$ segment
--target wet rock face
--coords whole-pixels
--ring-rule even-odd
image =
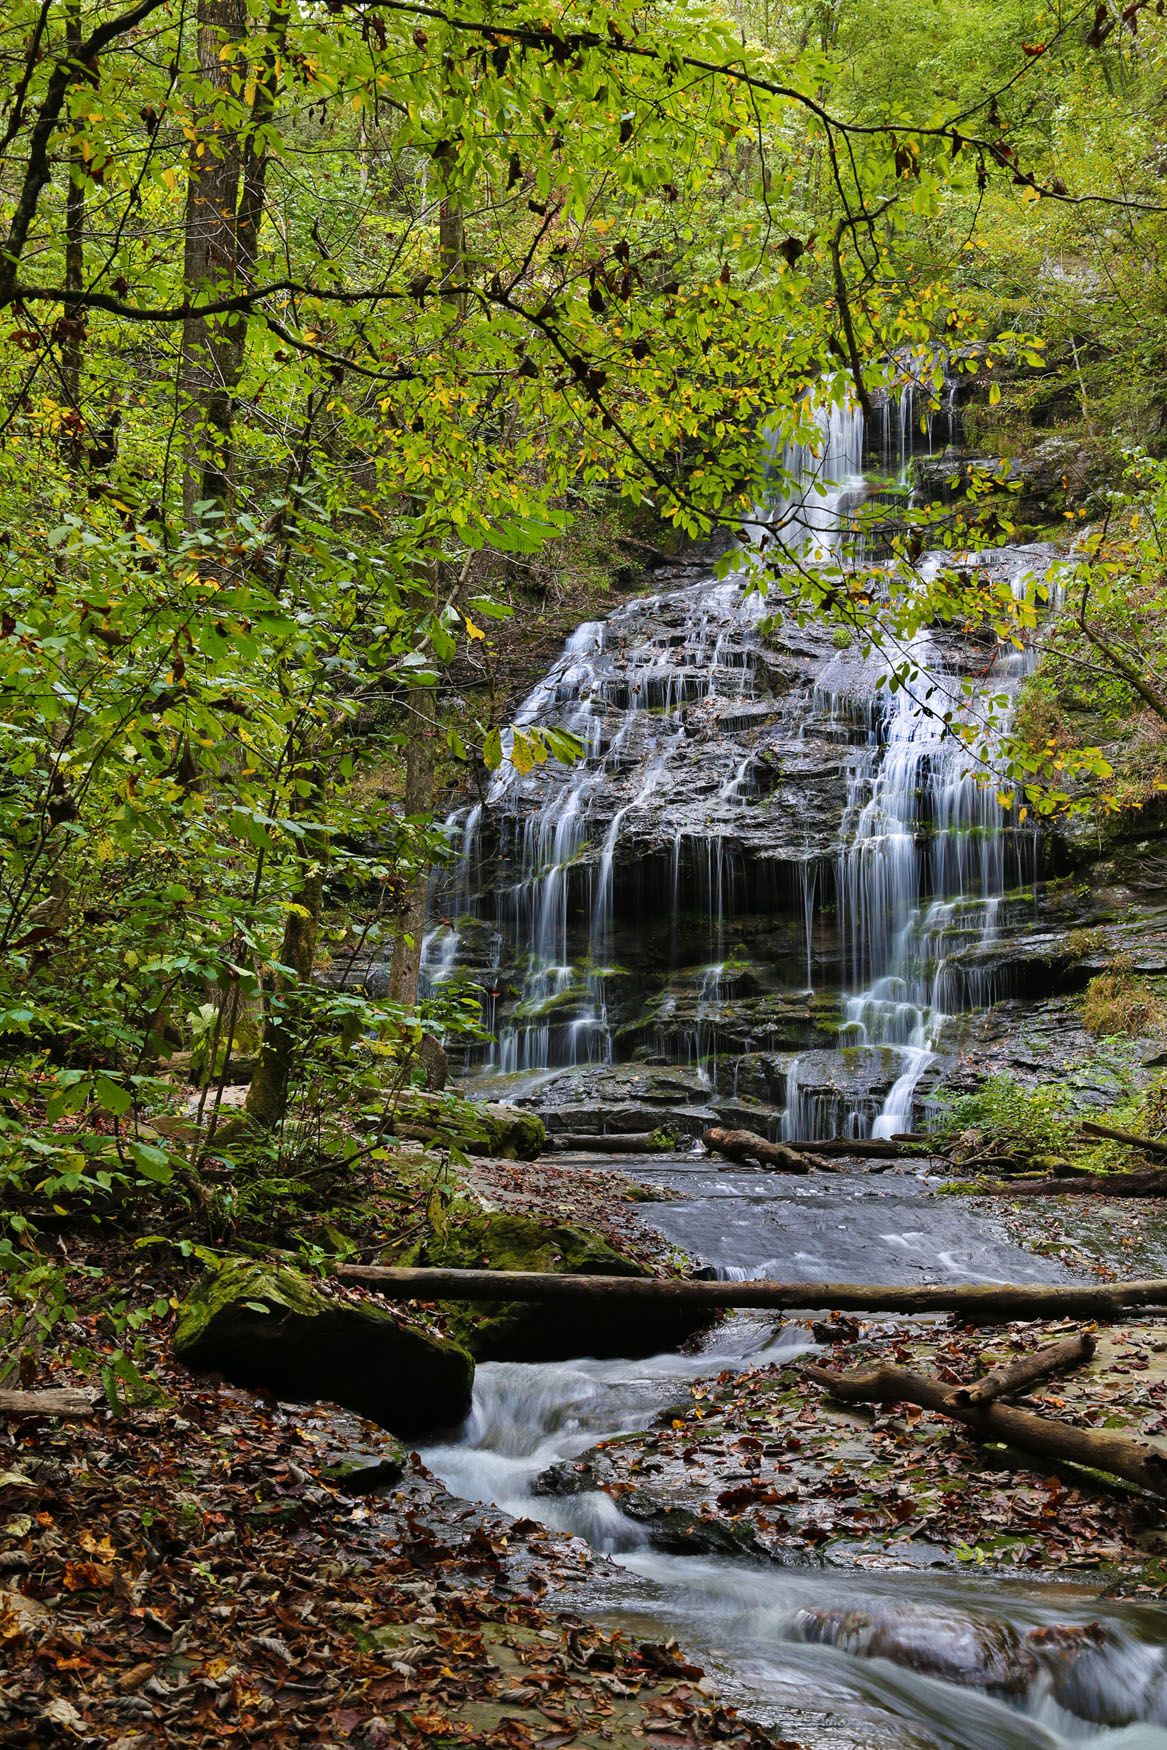
[[[1004,1696],[1018,1697],[1028,1692],[1038,1673],[1038,1661],[1031,1647],[1015,1629],[1003,1622],[983,1622],[953,1613],[899,1608],[894,1615],[862,1611],[813,1610],[801,1612],[797,1627],[798,1637],[865,1657],[881,1658],[944,1681]]]

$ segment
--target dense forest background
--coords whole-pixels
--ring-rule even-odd
[[[352,1179],[378,1159],[394,1093],[426,1081],[429,1044],[480,1024],[466,997],[417,1000],[427,871],[448,852],[437,824],[450,793],[475,794],[495,769],[576,757],[570,735],[507,727],[535,659],[596,603],[639,586],[642,556],[725,541],[752,521],[760,587],[780,575],[783,601],[865,636],[877,597],[862,574],[788,564],[781,523],[758,513],[787,441],[812,435],[811,406],[885,394],[907,372],[945,392],[938,348],[963,380],[967,429],[995,460],[957,501],[895,536],[905,564],[930,540],[958,547],[1002,539],[1019,526],[1007,463],[1056,433],[1042,535],[1090,526],[1049,650],[994,781],[1023,808],[1142,808],[1163,784],[1161,557],[1164,342],[1163,30],[1155,6],[968,5],[604,6],[477,14],[395,4],[142,0],[135,6],[20,0],[0,26],[3,358],[0,862],[3,1258],[33,1348],[70,1302],[36,1240],[79,1209],[217,1242],[254,1216],[299,1233],[296,1185],[318,1170]],[[1019,638],[1036,610],[956,572],[879,605],[903,627],[936,611]],[[344,969],[377,944],[393,965],[387,993],[374,999]],[[251,1078],[242,1113],[222,1104],[227,1085]]]

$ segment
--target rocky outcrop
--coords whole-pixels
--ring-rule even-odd
[[[338,1302],[304,1274],[283,1265],[239,1259],[224,1265],[202,1279],[181,1308],[174,1341],[178,1358],[194,1371],[219,1373],[237,1385],[264,1389],[289,1402],[332,1401],[363,1415],[395,1434],[411,1437],[457,1427],[470,1409],[474,1364],[467,1350],[407,1323],[380,1307]]]
[[[535,1113],[510,1105],[472,1101],[451,1094],[439,1095],[406,1089],[387,1098],[383,1114],[375,1114],[375,1122],[385,1125],[389,1133],[404,1140],[459,1148],[468,1154],[511,1160],[537,1160],[546,1142],[545,1126]]]
[[[551,1361],[581,1356],[645,1355],[676,1347],[710,1322],[709,1315],[690,1308],[644,1307],[631,1326],[626,1309],[595,1305],[583,1313],[573,1305],[500,1303],[485,1312],[480,1304],[454,1302],[443,1308],[450,1327],[479,1360]],[[583,1226],[551,1222],[515,1212],[456,1210],[422,1241],[392,1258],[396,1264],[606,1276],[648,1277],[650,1270]]]

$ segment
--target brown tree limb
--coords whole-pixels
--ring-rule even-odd
[[[1167,1308],[1167,1279],[1082,1285],[1006,1284],[890,1286],[852,1283],[658,1279],[587,1275],[351,1264],[338,1267],[338,1279],[360,1284],[393,1299],[553,1302],[622,1299],[630,1303],[661,1301],[708,1307],[759,1307],[777,1310],[817,1310],[956,1313],[977,1324],[1005,1323],[1015,1319],[1113,1317],[1135,1307]]]
[[[1167,1157],[1167,1140],[1148,1138],[1127,1130],[1092,1121],[1082,1121],[1081,1130],[1089,1136],[1118,1141],[1151,1154]]]
[[[0,1416],[15,1419],[40,1416],[66,1420],[83,1420],[93,1415],[98,1401],[97,1394],[80,1388],[55,1388],[35,1391],[15,1390],[0,1390]]]
[[[707,1149],[734,1161],[753,1162],[761,1166],[795,1174],[806,1174],[812,1166],[828,1171],[833,1170],[829,1163],[812,1153],[795,1150],[783,1143],[776,1143],[748,1130],[713,1127],[703,1132],[702,1141]]]
[[[1159,1496],[1167,1496],[1167,1456],[1145,1441],[1108,1432],[1085,1429],[995,1402],[970,1409],[960,1402],[954,1390],[935,1379],[901,1367],[885,1366],[864,1372],[835,1373],[825,1368],[807,1365],[803,1372],[842,1402],[870,1404],[912,1403],[960,1422],[976,1439],[999,1442],[1052,1461],[1073,1463],[1108,1473]]]
[[[1097,1345],[1096,1340],[1089,1332],[1079,1332],[1058,1342],[1033,1350],[989,1371],[971,1385],[955,1388],[954,1397],[966,1408],[977,1408],[1001,1398],[1024,1392],[1037,1383],[1081,1365],[1093,1358]]]
[[[1005,1196],[1091,1195],[1109,1197],[1167,1197],[1167,1171],[1142,1172],[1098,1174],[1000,1181],[985,1186],[985,1194]]]

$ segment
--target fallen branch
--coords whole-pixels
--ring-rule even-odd
[[[1080,1176],[1022,1180],[998,1181],[984,1186],[984,1194],[1005,1196],[1090,1195],[1113,1197],[1167,1197],[1167,1171],[1148,1171],[1135,1173],[1089,1174]]]
[[[817,1366],[805,1366],[804,1372],[842,1402],[871,1404],[913,1403],[959,1422],[979,1440],[998,1441],[1050,1460],[1078,1464],[1116,1476],[1156,1495],[1167,1496],[1167,1457],[1144,1441],[1111,1433],[1089,1430],[1037,1415],[1033,1412],[994,1402],[970,1408],[961,1403],[956,1392],[936,1379],[899,1367],[887,1366],[864,1372],[838,1374]]]
[[[1081,1128],[1084,1134],[1091,1136],[1120,1142],[1154,1155],[1167,1156],[1167,1141],[1144,1137],[1132,1132],[1092,1121],[1082,1121]]]
[[[815,1154],[827,1157],[843,1157],[889,1159],[908,1158],[922,1160],[941,1153],[940,1149],[929,1149],[927,1138],[922,1136],[902,1136],[886,1139],[860,1139],[834,1138],[818,1141],[792,1141],[783,1145],[793,1152]]]
[[[1026,1391],[1034,1385],[1090,1361],[1098,1345],[1091,1333],[1081,1332],[1018,1357],[989,1371],[971,1385],[958,1387],[953,1394],[956,1400],[967,1409],[978,1408],[1002,1398]]]
[[[0,1390],[0,1417],[23,1418],[40,1416],[66,1420],[82,1420],[93,1415],[98,1399],[95,1393],[78,1388],[56,1388],[37,1391]]]
[[[669,1152],[668,1148],[662,1148],[660,1133],[655,1132],[609,1133],[595,1135],[557,1134],[549,1138],[549,1146],[553,1145],[556,1150],[586,1153],[637,1154],[659,1154]]]
[[[776,1143],[747,1130],[714,1128],[704,1131],[702,1141],[707,1150],[739,1162],[751,1162],[770,1169],[805,1175],[813,1166],[828,1171],[833,1170],[823,1158],[814,1153],[795,1149],[785,1143]]]
[[[679,1303],[711,1308],[758,1307],[776,1310],[829,1310],[904,1313],[957,1313],[974,1323],[991,1324],[1018,1319],[1110,1317],[1134,1307],[1167,1307],[1167,1280],[1159,1279],[1121,1283],[1069,1285],[936,1285],[892,1286],[849,1283],[699,1280],[349,1264],[337,1267],[336,1278],[363,1285],[393,1299],[551,1302],[577,1302]]]

